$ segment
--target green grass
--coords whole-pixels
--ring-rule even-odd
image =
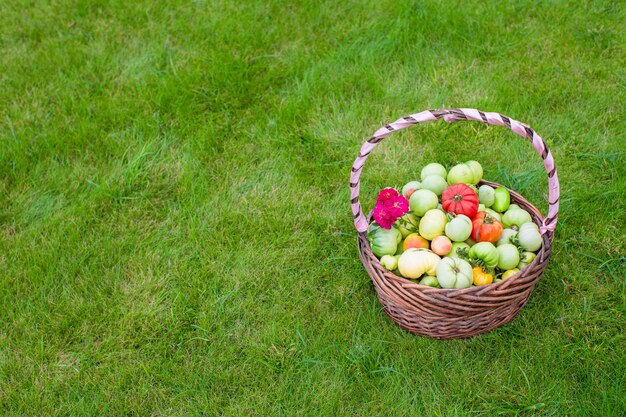
[[[98,1],[59,0],[45,2],[1,1],[0,5],[0,415],[118,416],[247,415],[471,416],[480,415],[623,416],[625,381],[626,148],[624,7],[614,1],[487,2],[399,1],[360,2]],[[511,324],[473,339],[441,342],[403,332],[382,313],[374,289],[358,258],[348,194],[349,169],[362,141],[382,124],[425,108],[470,107],[502,112],[535,128],[549,142],[558,166],[562,195],[553,259],[527,305]],[[378,147],[363,171],[363,202],[370,209],[380,187],[408,183],[427,161],[481,160],[486,177],[517,189],[545,212],[547,184],[541,161],[529,144],[502,128],[438,122],[397,133]]]

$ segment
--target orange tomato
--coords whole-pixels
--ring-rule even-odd
[[[487,212],[482,211],[477,213],[475,217],[472,220],[473,227],[471,237],[475,242],[490,242],[495,243],[500,239],[503,229],[503,224]]]
[[[403,243],[403,250],[405,251],[410,248],[420,248],[429,249],[429,242],[424,238],[417,233],[410,233],[405,239]]]

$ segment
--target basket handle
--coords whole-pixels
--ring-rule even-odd
[[[543,139],[531,128],[525,124],[498,113],[492,112],[485,112],[475,109],[461,108],[455,109],[427,110],[401,118],[379,129],[363,144],[351,170],[350,181],[350,195],[355,227],[359,233],[364,233],[368,227],[368,223],[359,200],[360,184],[360,177],[362,169],[368,156],[376,146],[380,142],[392,132],[404,129],[415,124],[438,120],[442,118],[449,123],[464,120],[472,120],[494,125],[505,126],[515,133],[530,140],[534,148],[543,160],[548,177],[549,199],[549,206],[548,213],[540,229],[541,234],[553,233],[556,226],[558,215],[560,188],[555,164],[551,153]]]

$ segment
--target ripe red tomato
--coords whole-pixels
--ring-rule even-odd
[[[494,243],[498,241],[502,235],[503,227],[502,223],[486,212],[482,211],[476,214],[472,221],[473,227],[471,237],[475,242],[490,242]]]
[[[465,184],[460,183],[449,186],[442,194],[442,206],[445,211],[465,215],[470,218],[472,218],[477,214],[479,202],[478,196],[472,188]]]

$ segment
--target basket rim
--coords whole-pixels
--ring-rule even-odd
[[[547,264],[550,256],[544,259],[546,251],[546,245],[551,245],[553,238],[553,234],[546,234],[542,235],[543,242],[534,260],[516,274],[504,280],[485,285],[468,287],[459,289],[453,288],[440,288],[423,285],[411,279],[394,274],[392,271],[387,270],[380,264],[380,260],[373,254],[369,241],[366,236],[367,232],[358,233],[360,239],[363,238],[364,248],[367,254],[384,270],[382,275],[387,279],[401,280],[406,282],[408,287],[412,287],[426,293],[433,293],[462,294],[475,293],[478,295],[483,292],[500,286],[503,291],[524,277],[525,273],[532,270],[538,265],[543,263]],[[503,186],[510,192],[512,199],[522,203],[530,208],[529,212],[533,221],[537,226],[541,227],[544,219],[540,211],[522,195],[513,190],[498,183],[482,179],[478,185]],[[372,210],[367,216],[368,224],[371,224],[372,218]]]

